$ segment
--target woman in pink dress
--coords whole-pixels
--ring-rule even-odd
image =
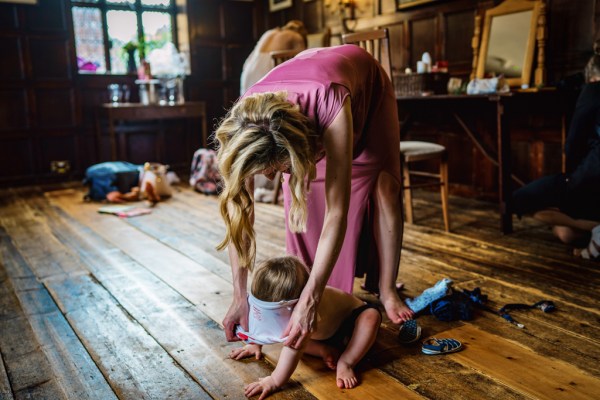
[[[380,299],[389,318],[396,324],[413,318],[413,313],[399,298],[396,285],[403,231],[398,121],[395,97],[390,80],[377,61],[364,50],[353,44],[326,48],[309,49],[277,67],[249,89],[234,105],[216,131],[219,165],[224,184],[220,199],[221,212],[227,229],[226,236],[217,248],[228,247],[233,273],[234,299],[223,322],[228,341],[235,340],[235,324],[248,328],[247,275],[255,260],[254,211],[252,189],[254,175],[261,173],[272,179],[278,171],[283,172],[287,232],[286,239],[288,253],[298,256],[311,266],[310,278],[293,312],[290,323],[284,335],[289,336],[284,345],[299,349],[310,336],[316,322],[316,308],[327,284],[351,293],[359,235],[368,198],[372,198],[374,206],[373,228],[380,264]]]

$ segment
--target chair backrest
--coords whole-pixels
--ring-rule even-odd
[[[272,51],[269,53],[271,57],[273,67],[277,66],[282,63],[292,58],[302,51],[300,50],[280,50],[276,51]]]
[[[331,44],[331,29],[327,26],[322,32],[310,34],[307,35],[307,48],[324,47],[329,47]]]
[[[391,55],[388,29],[384,28],[375,30],[347,33],[342,35],[342,44],[356,44],[371,54],[374,58],[378,60],[388,75],[389,78],[392,79]]]

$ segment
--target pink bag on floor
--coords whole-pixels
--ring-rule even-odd
[[[192,161],[189,184],[197,191],[206,194],[217,194],[220,192],[221,178],[218,168],[216,153],[215,151],[203,148],[199,148],[194,154]]]

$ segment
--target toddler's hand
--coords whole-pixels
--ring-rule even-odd
[[[232,359],[239,360],[253,356],[258,360],[262,357],[261,348],[257,345],[248,344],[240,348],[233,349],[230,353],[229,357]]]
[[[261,394],[258,400],[263,400],[270,394],[276,391],[279,387],[275,383],[272,377],[268,376],[269,377],[259,378],[259,381],[251,383],[245,387],[245,395],[249,398],[255,395]]]

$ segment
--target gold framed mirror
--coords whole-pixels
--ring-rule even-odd
[[[479,40],[479,17],[476,18],[476,27],[473,43],[474,57],[472,78],[481,78],[504,75],[509,86],[527,88],[531,86],[531,76],[535,76],[534,86],[541,86],[544,82],[545,11],[545,4],[543,0],[507,0],[499,5],[486,11],[481,34],[481,40]],[[535,51],[537,47],[537,54],[535,74],[533,70]]]

